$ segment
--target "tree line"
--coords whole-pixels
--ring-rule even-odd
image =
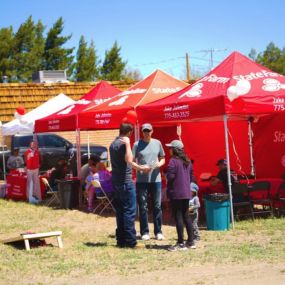
[[[280,74],[285,75],[285,48],[280,48],[276,46],[273,42],[270,42],[267,46],[265,50],[259,53],[254,49],[251,49],[249,56],[251,59],[264,66]]]
[[[66,70],[69,80],[76,81],[93,81],[102,79],[111,81],[132,79],[136,80],[140,79],[141,75],[139,71],[126,69],[127,61],[123,60],[120,53],[121,49],[116,40],[110,49],[105,51],[105,55],[102,61],[98,57],[93,39],[89,45],[82,34],[77,50],[76,55],[74,55],[75,47],[67,47],[67,43],[71,39],[72,35],[63,36],[64,22],[61,16],[45,34],[46,28],[41,20],[35,23],[31,15],[15,32],[12,26],[6,27],[0,29],[0,83],[6,78],[10,82],[31,82],[33,73],[40,70]]]

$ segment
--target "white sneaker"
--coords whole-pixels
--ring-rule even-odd
[[[143,235],[142,235],[141,239],[145,241],[150,240],[150,238],[149,234],[145,234]]]
[[[164,240],[165,238],[162,233],[158,233],[156,236],[156,239],[159,240]]]

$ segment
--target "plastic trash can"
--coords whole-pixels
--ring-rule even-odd
[[[58,187],[60,202],[60,207],[65,209],[69,209],[78,208],[79,204],[79,196],[80,180],[62,180],[58,182]]]
[[[223,230],[228,230],[230,225],[230,205],[229,196],[228,194],[218,193],[213,193],[215,194],[211,194],[204,196],[205,205],[206,213],[206,217],[207,229],[210,230],[222,231]]]

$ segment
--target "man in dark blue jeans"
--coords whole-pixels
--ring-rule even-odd
[[[116,217],[117,227],[116,232],[117,246],[122,247],[128,247],[132,248],[136,247],[137,242],[136,239],[135,220],[136,212],[136,194],[134,185],[132,181],[132,166],[136,169],[142,171],[149,171],[149,166],[140,166],[133,162],[132,152],[129,139],[133,130],[133,125],[124,122],[120,127],[120,131],[119,135],[112,143],[109,148],[112,167],[112,183],[115,191],[114,198],[114,204],[116,211]]]
[[[161,179],[160,168],[165,162],[165,154],[161,143],[159,140],[152,138],[153,129],[151,124],[145,123],[142,127],[143,138],[134,143],[133,150],[133,156],[135,161],[140,165],[146,165],[150,167],[150,171],[148,172],[137,171],[136,180],[136,185],[138,197],[140,222],[140,231],[142,240],[148,240],[150,239],[148,223],[148,194],[152,195],[151,196],[153,208],[153,212],[154,234],[157,240],[163,240],[164,238],[161,228],[162,222],[161,199]]]

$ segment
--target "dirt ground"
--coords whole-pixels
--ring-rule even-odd
[[[93,276],[80,277],[73,279],[68,278],[50,279],[52,278],[43,279],[40,284],[68,284],[73,285],[98,284],[121,285],[144,285],[148,284],[163,285],[169,284],[184,285],[190,284],[205,285],[279,285],[285,285],[285,264],[274,264],[256,263],[251,265],[218,265],[190,266],[186,266],[181,269],[176,268],[165,270],[161,271],[149,272],[143,275],[137,275],[124,277],[115,275],[103,275],[97,274]],[[23,280],[24,284],[36,284],[31,282],[31,280]],[[0,281],[0,284],[5,284]]]

